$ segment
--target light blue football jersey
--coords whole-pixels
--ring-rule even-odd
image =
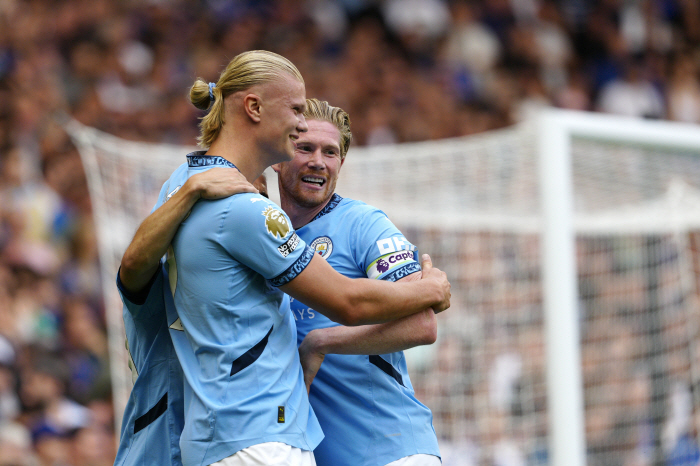
[[[149,464],[182,466],[179,443],[184,423],[183,392],[183,375],[169,333],[165,310],[167,299],[173,300],[165,286],[163,272],[160,268],[144,291],[136,296],[125,291],[117,274],[117,285],[124,304],[123,314],[133,380],[134,384],[126,405],[122,422],[119,445],[114,466],[144,465]]]
[[[169,322],[171,329],[179,329],[186,342],[172,338],[186,379],[185,424],[180,443],[184,465],[207,465],[232,455],[242,449],[259,443],[277,441],[305,450],[313,450],[324,437],[308,400],[296,344],[296,327],[287,299],[277,287],[292,281],[309,263],[314,254],[293,230],[288,218],[277,205],[258,194],[243,193],[223,199],[198,201],[180,227],[172,242],[172,249],[168,254],[169,280],[179,318]],[[188,155],[188,162],[177,169],[161,190],[159,205],[179,190],[188,177],[216,166],[234,166],[222,158],[196,152]]]
[[[439,456],[437,438],[432,423],[432,412],[416,398],[409,377],[403,352],[378,355],[326,355],[310,390],[311,403],[326,436],[314,452],[318,466],[382,466],[403,457],[419,453]],[[342,198],[335,193],[325,208],[308,224],[297,230],[298,235],[318,254],[324,257],[335,270],[351,278],[370,278],[394,281],[421,270],[416,249],[390,221],[383,212],[359,201]],[[299,301],[292,299],[291,305],[297,325],[297,335],[299,344],[310,330],[339,325]]]

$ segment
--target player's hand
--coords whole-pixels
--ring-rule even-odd
[[[300,359],[303,371],[305,385],[308,393],[311,385],[325,357],[325,354],[316,349],[314,336],[316,331],[312,330],[304,339],[299,347],[299,351]]]
[[[441,293],[441,297],[439,302],[432,306],[436,314],[450,308],[451,290],[451,286],[445,273],[439,269],[433,267],[431,257],[427,254],[423,254],[421,259],[422,273],[422,280],[433,280]]]
[[[194,187],[202,198],[207,199],[218,199],[228,197],[235,194],[242,193],[258,193],[259,191],[250,183],[246,179],[238,169],[226,167],[216,167],[195,175],[191,177],[188,181],[194,183]]]

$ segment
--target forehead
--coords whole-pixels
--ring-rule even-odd
[[[305,85],[295,77],[286,73],[284,73],[275,79],[263,85],[263,92],[268,96],[266,97],[278,98],[297,104],[302,103],[305,107]]]
[[[304,142],[320,145],[333,146],[339,149],[340,143],[340,132],[335,125],[327,121],[307,119],[308,131],[300,134],[297,144]]]

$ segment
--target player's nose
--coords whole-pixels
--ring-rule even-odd
[[[325,167],[325,164],[321,148],[315,148],[310,155],[308,162],[309,166],[316,168],[321,168]]]
[[[297,129],[300,132],[304,132],[308,131],[308,124],[303,114],[299,114]]]

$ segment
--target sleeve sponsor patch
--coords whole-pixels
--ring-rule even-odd
[[[276,208],[268,205],[262,214],[265,218],[265,226],[269,234],[274,237],[281,239],[286,237],[290,231],[291,227],[285,215],[281,211]]]
[[[286,258],[289,254],[293,252],[299,244],[300,240],[299,236],[295,233],[294,233],[287,241],[277,248],[281,255]]]
[[[392,237],[379,240],[376,243],[378,247],[380,255],[384,255],[400,251],[415,251],[416,247],[409,242],[405,237],[401,236]]]
[[[415,255],[413,251],[408,250],[406,251],[399,251],[384,255],[370,264],[366,271],[368,278],[373,279],[377,279],[381,276],[395,269],[415,261]]]

